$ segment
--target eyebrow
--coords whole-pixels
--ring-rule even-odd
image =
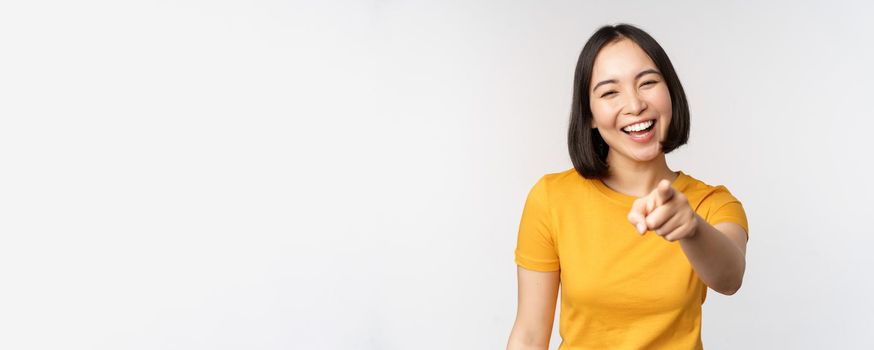
[[[635,76],[635,81],[644,75],[649,74],[656,74],[661,75],[661,74],[658,70],[652,69],[648,69],[643,71],[642,71]],[[595,85],[592,89],[593,92],[599,87],[602,85],[611,83],[615,83],[618,82],[614,79],[608,79],[610,80],[605,80],[600,82]]]

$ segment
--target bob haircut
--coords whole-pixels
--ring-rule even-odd
[[[637,44],[652,60],[660,72],[667,85],[672,103],[672,116],[665,140],[661,141],[661,150],[666,154],[687,143],[689,137],[690,125],[689,108],[683,88],[668,56],[656,40],[643,30],[628,24],[620,24],[612,26],[608,25],[600,28],[591,36],[582,49],[575,69],[572,106],[568,134],[568,145],[571,160],[577,172],[586,179],[602,179],[608,175],[607,155],[609,148],[597,129],[591,127],[593,118],[590,106],[590,96],[589,91],[595,59],[600,50],[608,44],[627,38]]]

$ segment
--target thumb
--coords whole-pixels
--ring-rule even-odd
[[[645,218],[647,213],[646,210],[646,205],[647,201],[645,196],[644,198],[639,198],[634,201],[631,209],[628,215],[628,219],[630,223],[634,226],[638,233],[642,234],[646,232],[646,227]]]

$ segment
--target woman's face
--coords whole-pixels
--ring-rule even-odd
[[[667,85],[651,59],[637,44],[626,38],[602,47],[595,60],[590,88],[590,107],[594,118],[592,127],[598,129],[600,134],[610,148],[608,158],[621,157],[636,161],[649,161],[660,155],[662,151],[659,141],[664,139],[672,116],[672,105]]]

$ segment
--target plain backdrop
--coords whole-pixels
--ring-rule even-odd
[[[874,24],[870,21],[871,5],[862,2],[492,1],[37,1],[0,2],[0,349],[504,349],[515,317],[517,290],[513,253],[525,196],[540,175],[570,169],[566,140],[574,64],[585,40],[601,25],[626,22],[642,27],[659,41],[671,58],[690,99],[692,124],[690,143],[668,156],[669,165],[710,184],[727,186],[745,205],[751,228],[743,289],[729,298],[711,290],[704,306],[702,334],[706,349],[873,349],[874,190],[871,181],[874,122]],[[556,323],[551,349],[560,342]]]

